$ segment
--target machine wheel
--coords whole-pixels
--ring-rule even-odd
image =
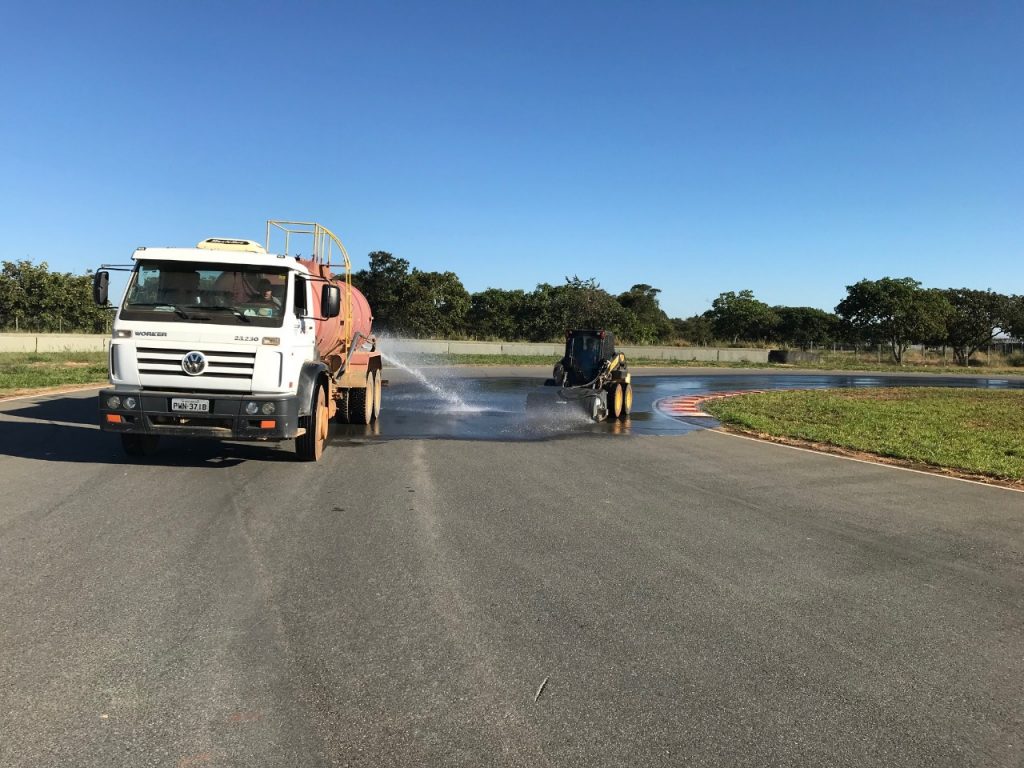
[[[633,401],[633,392],[631,383],[625,383],[620,388],[623,395],[623,405],[621,413],[621,417],[624,418],[628,417],[631,413]]]
[[[298,458],[303,461],[317,461],[321,458],[328,435],[329,425],[329,413],[326,400],[326,393],[324,387],[318,386],[314,395],[310,415],[302,419],[300,423],[304,422],[306,432],[296,438],[296,453]]]
[[[159,445],[159,435],[137,434],[122,433],[120,436],[123,450],[125,454],[131,457],[146,457],[155,454]]]
[[[351,388],[349,396],[349,423],[367,425],[371,423],[374,410],[374,373],[367,373],[366,386],[362,388]]]
[[[382,371],[375,371],[374,376],[373,401],[373,408],[372,419],[375,420],[379,419],[381,409],[382,391]]]
[[[623,387],[617,383],[613,383],[608,393],[609,399],[608,403],[609,411],[608,416],[612,419],[618,419],[623,415],[624,399]]]
[[[592,395],[588,397],[587,411],[594,422],[599,422],[605,419],[607,415],[607,407],[602,401],[600,395]]]

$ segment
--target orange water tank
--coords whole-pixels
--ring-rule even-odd
[[[351,326],[346,328],[344,321],[344,308],[346,289],[345,281],[332,275],[329,268],[325,265],[300,258],[299,262],[306,266],[312,276],[332,281],[340,287],[342,295],[342,314],[337,317],[316,321],[316,342],[321,358],[325,358],[329,355],[338,351],[343,343],[354,339],[357,346],[371,334],[373,316],[367,299],[355,286],[350,289],[352,316]],[[322,283],[318,280],[313,280],[313,302],[312,313],[314,317],[321,317],[320,301]]]

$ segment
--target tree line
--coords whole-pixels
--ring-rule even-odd
[[[658,289],[642,283],[617,296],[609,294],[592,278],[567,277],[564,285],[540,284],[532,291],[491,288],[470,294],[454,272],[429,272],[410,267],[409,261],[378,250],[369,255],[370,267],[353,273],[353,284],[366,295],[375,316],[375,328],[397,335],[417,337],[468,337],[485,340],[549,341],[563,337],[568,328],[596,327],[614,330],[619,337],[641,344],[668,342],[679,337],[674,326],[657,301]]]
[[[769,306],[748,290],[721,292],[706,312],[685,318],[670,318],[659,305],[659,288],[640,283],[617,295],[610,294],[593,278],[567,277],[563,285],[540,284],[532,291],[491,288],[470,294],[454,272],[426,272],[385,251],[369,253],[369,267],[353,273],[353,283],[365,294],[375,315],[375,329],[400,336],[518,341],[551,341],[561,339],[568,328],[608,328],[623,341],[637,344],[766,345],[805,349],[835,345],[884,345],[898,364],[911,344],[948,348],[958,364],[967,365],[973,354],[987,345],[1001,332],[1016,338],[1024,338],[1024,297],[971,289],[929,289],[910,277],[863,280],[847,287],[847,296],[830,312],[812,307]],[[0,330],[105,332],[109,318],[108,310],[92,304],[90,276],[50,271],[46,263],[4,261],[0,270]]]
[[[411,267],[409,262],[384,251],[371,252],[369,268],[354,273],[352,282],[364,292],[375,314],[375,326],[399,335],[534,341],[549,341],[561,338],[566,329],[574,327],[608,328],[623,340],[638,344],[762,344],[805,349],[834,345],[884,345],[898,364],[911,344],[950,348],[958,364],[967,365],[971,356],[1002,332],[1017,338],[1024,337],[1024,297],[971,289],[927,289],[911,277],[860,281],[847,287],[847,295],[831,313],[814,307],[771,306],[757,299],[751,290],[721,293],[706,312],[686,318],[670,318],[660,307],[657,287],[638,283],[624,293],[612,296],[592,278],[567,277],[563,285],[540,284],[532,291],[491,288],[470,294],[454,272],[427,272]]]
[[[887,348],[894,362],[901,364],[908,348],[915,344],[951,350],[957,363],[966,366],[974,353],[991,343],[1001,333],[1017,339],[1024,337],[1024,297],[968,288],[928,289],[915,279],[886,277],[876,280],[865,279],[846,287],[847,293],[832,313],[809,307],[771,307],[760,301],[748,290],[724,293],[714,300],[709,311],[684,321],[694,329],[691,335],[702,333],[721,339],[774,342],[804,349],[832,344],[877,345]]]
[[[16,262],[4,261],[0,264],[0,329],[7,331],[104,333],[109,329],[110,310],[95,305],[92,298],[92,275],[88,273],[82,275],[50,271],[46,261],[34,265],[29,259]]]

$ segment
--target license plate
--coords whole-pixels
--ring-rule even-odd
[[[171,410],[176,412],[203,413],[209,412],[209,400],[192,399],[182,398],[171,398]]]

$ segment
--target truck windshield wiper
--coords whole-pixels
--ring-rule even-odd
[[[247,323],[251,323],[251,320],[240,311],[237,307],[231,306],[204,306],[203,309],[210,311],[230,311],[238,318]]]
[[[127,306],[134,307],[169,307],[182,318],[187,320],[192,319],[192,316],[185,312],[180,306],[166,302],[129,302]]]

